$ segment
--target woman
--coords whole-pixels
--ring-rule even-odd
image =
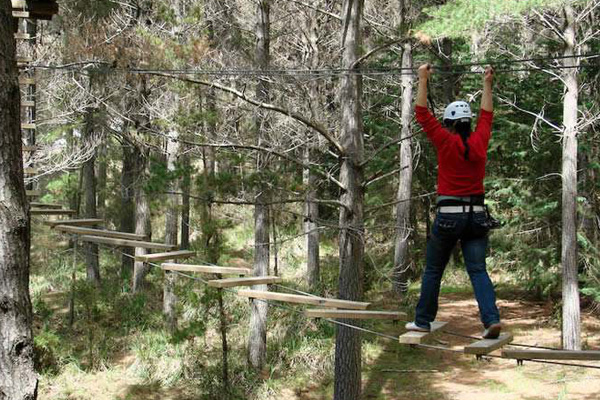
[[[428,332],[430,328],[430,323],[435,320],[438,308],[438,300],[442,276],[452,251],[456,244],[460,240],[467,271],[471,281],[479,307],[481,320],[484,326],[483,338],[498,338],[502,327],[496,303],[494,288],[486,270],[485,256],[488,245],[488,234],[490,225],[487,212],[484,206],[484,188],[485,166],[493,116],[492,85],[494,70],[487,66],[483,80],[483,90],[480,115],[475,131],[471,132],[472,113],[468,104],[462,100],[449,104],[444,113],[444,127],[439,123],[427,108],[427,83],[433,70],[429,64],[425,64],[418,68],[419,82],[415,112],[417,120],[436,149],[438,160],[438,193],[436,218],[427,244],[426,265],[422,280],[421,294],[416,310],[415,321],[405,325],[408,330]]]

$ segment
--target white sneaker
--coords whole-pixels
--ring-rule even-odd
[[[415,322],[410,322],[406,324],[405,327],[408,331],[425,332],[429,332],[430,330],[431,329],[424,328],[417,325],[416,324]]]
[[[492,324],[487,328],[485,329],[482,335],[483,340],[484,339],[496,339],[499,337],[502,327],[501,323],[496,323]]]

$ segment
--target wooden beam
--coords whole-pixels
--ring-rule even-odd
[[[26,190],[26,196],[31,197],[36,197],[41,196],[41,191],[37,190]]]
[[[20,66],[24,66],[27,64],[32,62],[34,60],[30,57],[22,56],[18,56],[16,57],[17,65]]]
[[[400,312],[376,311],[372,311],[368,310],[364,311],[358,310],[312,309],[306,309],[304,312],[305,316],[313,318],[329,318],[352,319],[374,319],[395,320],[399,320],[406,317],[406,313]]]
[[[421,344],[424,339],[425,339],[436,331],[440,329],[448,323],[446,322],[435,321],[430,324],[430,332],[425,332],[409,331],[399,337],[399,343],[404,344]]]
[[[21,129],[26,129],[35,130],[36,128],[36,124],[32,123],[22,123],[21,125]]]
[[[55,230],[73,234],[86,235],[99,236],[111,238],[122,239],[128,239],[132,240],[143,241],[148,240],[147,236],[115,231],[100,229],[87,228],[68,225],[55,225]]]
[[[103,223],[103,219],[96,219],[90,218],[88,219],[73,219],[69,220],[51,221],[44,221],[43,223],[53,228],[58,225],[65,225],[88,226],[93,226],[98,225]]]
[[[88,235],[82,235],[79,239],[83,241],[104,244],[114,246],[131,247],[135,248],[135,247],[151,249],[162,250],[171,250],[177,246],[166,245],[161,243],[157,243],[144,241],[131,240],[127,239],[118,239],[98,236]]]
[[[12,16],[15,18],[30,18],[30,13],[26,11],[12,11]]]
[[[38,170],[35,168],[29,167],[25,167],[24,170],[24,174],[27,175],[34,175],[38,173]]]
[[[265,284],[271,284],[278,283],[282,282],[282,278],[275,276],[258,276],[260,277],[255,277],[233,278],[213,280],[208,281],[208,285],[212,287],[221,288],[225,288],[243,286],[251,286]]]
[[[561,350],[549,350],[541,349],[537,350],[529,349],[502,349],[502,357],[507,358],[521,360],[579,360],[596,361],[600,360],[600,351],[594,350],[581,351]]]
[[[283,302],[303,304],[307,304],[325,307],[348,309],[366,310],[370,305],[370,303],[364,302],[359,302],[344,300],[315,297],[302,295],[288,294],[256,290],[239,290],[237,293],[239,296],[258,299],[279,301]]]
[[[187,264],[167,263],[163,263],[160,267],[164,270],[186,272],[195,272],[202,273],[219,274],[250,275],[252,272],[252,270],[245,268],[223,267],[218,266],[196,265]]]
[[[31,202],[30,205],[31,207],[40,208],[46,208],[61,209],[62,207],[62,205],[58,204],[44,203],[40,202]]]
[[[14,38],[17,40],[30,40],[35,38],[36,37],[26,33],[24,33],[18,32],[14,34]]]
[[[464,353],[468,354],[481,355],[487,354],[513,341],[513,334],[506,333],[501,335],[496,339],[483,339],[468,345],[464,347]]]
[[[35,101],[21,100],[21,107],[35,107]]]
[[[169,260],[182,259],[188,258],[194,256],[196,253],[193,251],[183,250],[175,251],[163,253],[148,254],[139,256],[135,256],[135,261],[150,262],[157,262]],[[172,247],[177,247],[175,246],[169,246]]]
[[[19,77],[18,80],[19,85],[35,85],[36,82],[34,78],[24,77]]]
[[[31,208],[30,210],[30,214],[33,215],[74,215],[78,212],[74,210],[60,209],[59,209],[37,208]]]
[[[37,151],[38,147],[37,146],[33,146],[23,145],[22,147],[22,151],[25,152],[33,152]]]

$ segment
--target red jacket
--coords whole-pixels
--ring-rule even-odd
[[[476,129],[471,134],[467,141],[470,148],[468,161],[464,157],[465,148],[460,135],[451,133],[443,127],[440,123],[429,111],[426,107],[416,106],[415,111],[417,120],[437,150],[438,164],[438,186],[437,190],[439,195],[463,196],[484,194],[484,187],[483,182],[485,175],[485,169],[488,145],[491,134],[491,127],[494,113],[481,109]]]

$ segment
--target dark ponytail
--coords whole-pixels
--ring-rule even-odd
[[[465,148],[464,156],[465,160],[469,160],[469,156],[470,148],[468,143],[468,139],[471,133],[471,120],[464,118],[461,120],[451,120],[447,119],[444,121],[445,125],[454,129],[460,136],[462,140],[463,144]]]

